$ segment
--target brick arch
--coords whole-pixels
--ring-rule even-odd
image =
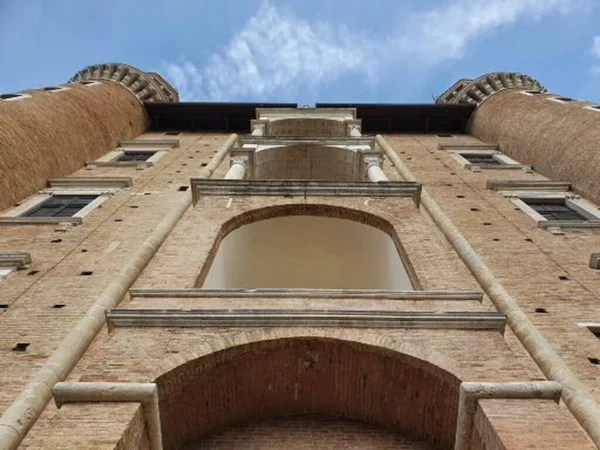
[[[186,444],[234,427],[281,417],[303,415],[334,417],[357,420],[387,429],[427,443],[434,448],[453,448],[460,378],[431,361],[408,353],[402,353],[385,346],[369,344],[355,340],[305,335],[262,340],[232,346],[186,362],[157,378],[164,444],[166,449],[180,449]],[[424,351],[422,356],[435,360],[435,355]]]
[[[288,216],[310,216],[329,217],[354,221],[380,230],[387,234],[392,240],[414,288],[421,289],[421,285],[415,271],[394,227],[389,221],[375,214],[357,209],[320,203],[293,203],[253,209],[240,214],[223,223],[200,274],[197,279],[195,285],[202,286],[212,264],[221,243],[226,236],[233,231],[245,225],[267,219]]]

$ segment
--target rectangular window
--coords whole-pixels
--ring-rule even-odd
[[[565,203],[564,199],[524,199],[523,201],[535,211],[547,220],[572,221],[588,221],[587,217],[574,210]]]
[[[470,154],[464,153],[460,155],[470,163],[476,165],[483,165],[481,164],[490,165],[500,165],[504,163],[496,158],[495,158],[493,154]]]
[[[124,151],[117,159],[118,162],[144,162],[154,156],[156,152],[152,151]]]
[[[30,210],[25,212],[21,217],[72,217],[96,199],[99,195],[53,195]]]

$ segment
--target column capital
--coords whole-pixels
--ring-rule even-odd
[[[232,155],[230,159],[230,167],[236,164],[238,165],[242,165],[246,170],[249,164],[249,156],[247,155],[239,155],[239,154],[234,156]]]
[[[345,121],[347,129],[346,129],[348,137],[349,136],[354,137],[358,137],[362,136],[361,127],[361,122],[363,122],[359,119],[354,119],[356,120],[347,120]]]

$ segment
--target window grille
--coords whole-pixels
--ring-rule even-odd
[[[562,201],[562,203],[539,202],[528,200],[524,203],[526,203],[534,210],[548,220],[571,221],[586,221],[588,218],[571,208]]]
[[[72,217],[88,205],[98,197],[97,195],[57,195],[49,198],[34,208],[23,214],[23,217]]]
[[[145,162],[155,154],[155,152],[149,151],[126,151],[118,158],[118,162]]]
[[[503,163],[497,159],[493,155],[481,154],[461,154],[461,156],[472,164],[478,165],[482,164],[491,165],[500,165]]]

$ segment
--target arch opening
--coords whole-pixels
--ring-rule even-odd
[[[453,445],[458,405],[459,379],[432,363],[384,348],[344,340],[315,337],[297,337],[255,342],[228,348],[188,362],[157,378],[164,444],[166,449],[189,448],[228,430],[243,436],[245,429],[236,427],[261,427],[273,422],[288,423],[297,420],[355,422],[425,445],[417,448],[451,449]]]
[[[225,226],[213,249],[212,256],[206,264],[196,285],[205,288],[252,288],[355,289],[411,290],[415,288],[415,277],[391,224],[381,218],[368,224],[369,215],[363,214],[361,220],[356,216],[362,213],[343,214],[344,209],[329,208],[321,209],[291,205],[294,209],[271,209],[271,214],[255,213],[253,221],[250,217],[232,230]]]

